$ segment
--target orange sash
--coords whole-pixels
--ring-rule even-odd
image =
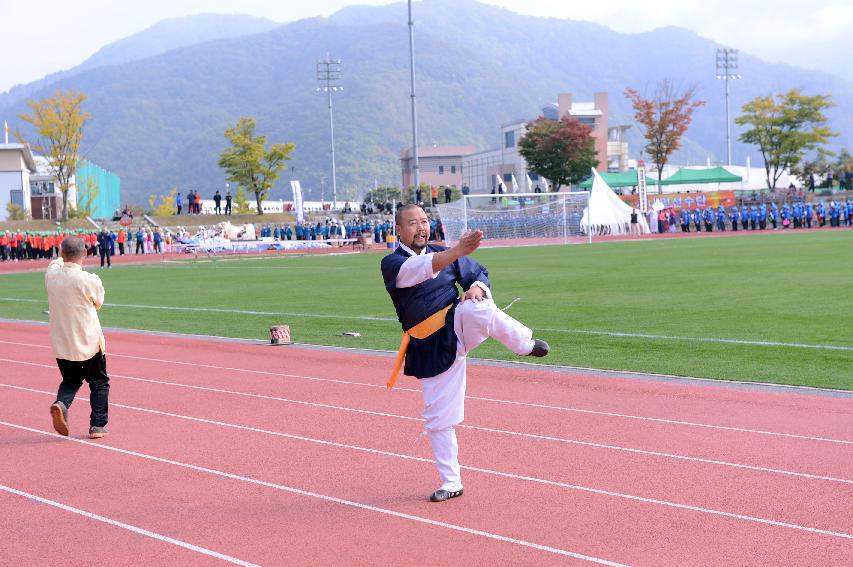
[[[439,330],[444,326],[447,313],[453,305],[453,302],[444,308],[432,314],[426,319],[408,330],[403,332],[401,342],[390,377],[386,385],[388,389],[393,388],[404,362],[407,349],[411,336],[420,339],[424,339],[430,336]]]

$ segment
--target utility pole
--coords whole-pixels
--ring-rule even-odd
[[[417,122],[415,80],[415,66],[414,43],[414,24],[412,16],[412,1],[408,0],[408,16],[409,36],[410,58],[411,101],[412,127],[412,161],[413,183],[415,192],[419,187],[418,140]]]
[[[317,90],[318,92],[322,90],[328,94],[328,101],[330,132],[331,162],[333,209],[336,209],[336,171],[335,164],[334,131],[333,114],[332,93],[338,91],[342,91],[343,87],[339,84],[341,80],[341,63],[340,59],[332,60],[327,53],[326,59],[317,62],[317,79],[321,86]]]
[[[725,99],[726,121],[726,140],[727,164],[732,166],[731,133],[731,128],[729,112],[729,80],[738,80],[742,78],[741,75],[736,73],[738,66],[738,50],[727,48],[718,48],[716,52],[716,78],[725,81]]]

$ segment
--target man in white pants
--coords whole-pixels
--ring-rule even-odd
[[[452,249],[429,243],[430,221],[418,205],[406,205],[397,211],[396,222],[400,247],[382,259],[381,267],[386,289],[391,297],[404,331],[404,338],[388,387],[392,387],[405,360],[405,374],[421,379],[424,402],[425,429],[431,445],[442,485],[430,497],[434,503],[462,495],[463,491],[461,479],[455,426],[463,420],[467,353],[491,336],[519,355],[540,357],[548,354],[548,343],[533,338],[531,330],[496,307],[492,299],[487,269],[468,257],[479,246],[483,236],[481,231],[467,231]],[[462,287],[464,293],[460,301],[457,284]]]

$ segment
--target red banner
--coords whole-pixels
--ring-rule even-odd
[[[720,191],[716,192],[690,193],[649,194],[649,204],[652,205],[655,201],[659,201],[663,204],[665,208],[671,208],[679,210],[687,210],[711,208],[716,208],[722,205],[725,209],[736,205],[736,199],[733,191]],[[638,202],[638,195],[622,196],[626,202],[636,207]]]

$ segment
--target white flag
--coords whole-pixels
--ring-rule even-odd
[[[293,193],[293,204],[296,216],[296,221],[301,224],[304,220],[304,209],[303,196],[301,186],[299,180],[294,180],[290,182]]]
[[[514,174],[511,175],[512,191],[514,193],[519,193],[519,186],[517,182],[516,178]]]
[[[495,176],[497,180],[496,191],[498,193],[505,193],[506,191],[506,187],[500,175],[496,174]]]
[[[530,193],[534,192],[534,187],[533,182],[529,175],[530,174],[526,174],[527,188],[527,192],[531,192]]]

